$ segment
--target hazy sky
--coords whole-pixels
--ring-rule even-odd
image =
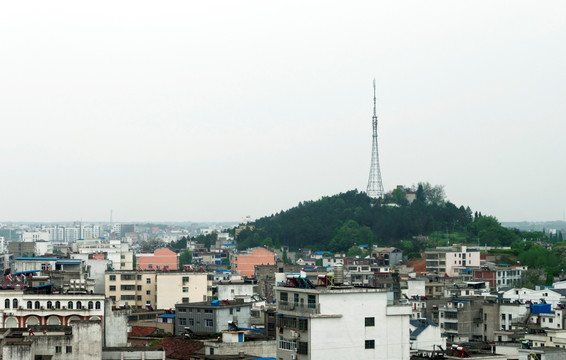
[[[385,191],[423,181],[444,185],[448,200],[506,221],[563,219],[565,207],[566,153],[566,3],[562,1],[371,1],[348,2],[316,1],[95,1],[16,1],[0,4],[0,221],[108,221],[113,208],[115,221],[207,221],[238,220],[247,215],[256,218],[295,206],[298,202],[353,189],[366,190],[371,151],[372,79],[377,80],[380,164]]]

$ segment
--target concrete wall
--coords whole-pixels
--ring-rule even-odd
[[[113,311],[110,305],[110,301],[106,299],[105,309],[104,340],[104,345],[109,347],[113,346],[115,347],[126,346],[127,344],[128,315],[132,312],[129,310],[117,310]]]
[[[72,350],[73,359],[92,360],[102,359],[102,344],[103,338],[102,325],[101,321],[92,321],[71,321],[72,331],[72,340],[73,352]]]
[[[238,343],[212,342],[205,342],[205,354],[210,355],[211,354],[211,349],[214,349],[213,355],[234,355],[242,352],[248,355],[252,355],[260,357],[272,358],[276,358],[277,352],[277,340],[270,340],[268,341],[251,341]]]
[[[218,295],[218,299],[222,300],[226,299],[230,300],[234,300],[236,298],[250,298],[254,293],[253,289],[255,285],[249,284],[219,284],[217,287]]]
[[[5,344],[2,348],[2,360],[34,360],[35,356],[34,348],[33,348],[31,343],[17,342],[18,343]]]
[[[102,353],[102,360],[118,360],[137,359],[135,360],[143,359],[150,360],[165,359],[165,352],[162,350],[156,351],[151,349],[129,348],[105,348]]]

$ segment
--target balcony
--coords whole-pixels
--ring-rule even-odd
[[[280,301],[278,305],[278,311],[289,311],[297,313],[308,314],[320,314],[320,308],[319,304],[311,304],[307,305],[298,303],[290,302]]]

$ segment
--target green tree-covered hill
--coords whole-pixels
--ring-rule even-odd
[[[403,246],[402,240],[410,240],[417,235],[446,234],[447,240],[456,233],[461,241],[475,243],[480,241],[482,245],[487,241],[491,245],[510,245],[519,236],[512,231],[502,227],[494,217],[473,214],[469,207],[458,206],[444,199],[444,193],[441,186],[432,186],[427,183],[421,183],[416,189],[416,200],[409,204],[405,196],[404,189],[397,189],[387,194],[383,200],[376,201],[368,197],[365,193],[354,190],[313,201],[301,202],[296,207],[259,219],[253,224],[256,229],[241,232],[238,237],[238,245],[240,249],[271,243],[276,246],[287,245],[293,249],[310,248],[317,250],[346,251],[354,244],[377,244],[381,246]],[[417,251],[413,244],[405,244]]]

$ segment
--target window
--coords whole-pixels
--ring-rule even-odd
[[[211,314],[213,312],[212,309],[206,309],[205,308],[204,313],[210,313]]]
[[[211,319],[205,319],[205,326],[210,327],[214,326],[213,325],[213,320]]]
[[[61,304],[60,301],[56,301],[55,304],[55,309],[59,309],[61,308]]]
[[[365,317],[365,326],[367,327],[371,327],[375,326],[375,318],[373,317]]]
[[[189,298],[188,297],[184,297],[183,299],[182,297],[182,303],[188,303],[189,302]]]
[[[365,349],[375,349],[375,340],[365,340]]]
[[[66,353],[72,353],[72,346],[66,346]]]
[[[40,303],[39,301],[35,301],[34,306],[35,309],[40,309]]]
[[[68,303],[68,309],[73,309],[73,303],[74,302],[70,301]]]
[[[149,278],[147,278],[146,281],[147,284],[151,284],[151,279]]]
[[[307,331],[308,329],[308,320],[306,319],[299,319],[298,322],[298,330],[303,331]]]
[[[17,299],[13,299],[12,305],[13,303],[13,307],[15,310],[18,306],[18,301]]]
[[[135,289],[134,285],[121,285],[121,290],[130,291],[136,290]]]
[[[151,293],[150,289],[149,291],[148,289],[146,292],[146,295],[150,295]]]
[[[193,318],[189,318],[189,324],[190,326],[194,326],[194,319]]]
[[[10,308],[10,299],[5,299],[5,308],[8,309]]]
[[[148,264],[148,269],[152,269],[153,267],[153,265],[152,264]]]
[[[121,295],[121,300],[135,300],[135,295]]]
[[[143,300],[142,299],[142,296],[141,295],[137,295],[136,299],[139,301]]]
[[[137,291],[142,291],[142,286],[141,285],[137,285]]]
[[[88,304],[88,309],[91,310],[94,308],[94,303],[91,301],[89,301]]]
[[[100,301],[97,301],[95,304],[95,309],[101,309],[101,305]]]
[[[236,308],[236,312],[240,312],[240,308],[238,308],[240,307]]]
[[[279,300],[286,302],[288,301],[288,293],[284,292],[282,292],[281,291],[280,296],[281,299]]]
[[[308,308],[314,309],[315,307],[316,309],[316,296],[314,295],[308,295]]]
[[[52,309],[53,307],[53,305],[51,301],[48,301],[46,305],[47,307],[47,309]]]
[[[82,305],[81,301],[77,301],[76,308],[78,309],[82,309]]]
[[[109,278],[110,281],[115,281],[116,279],[116,275],[110,275]]]
[[[56,346],[55,348],[55,352],[58,353],[62,353],[62,346]]]
[[[179,325],[186,325],[186,318],[179,318]]]
[[[112,285],[109,286],[109,291],[115,291],[116,290],[116,286]]]
[[[296,306],[299,302],[299,295],[298,293],[294,293],[294,303]]]
[[[33,302],[29,301],[27,303],[27,309],[32,309],[33,308],[32,303]]]
[[[189,290],[188,287],[183,287],[182,290],[182,292],[187,293],[188,293]]]
[[[297,353],[299,354],[308,355],[308,342],[302,341],[298,341],[297,344]]]

